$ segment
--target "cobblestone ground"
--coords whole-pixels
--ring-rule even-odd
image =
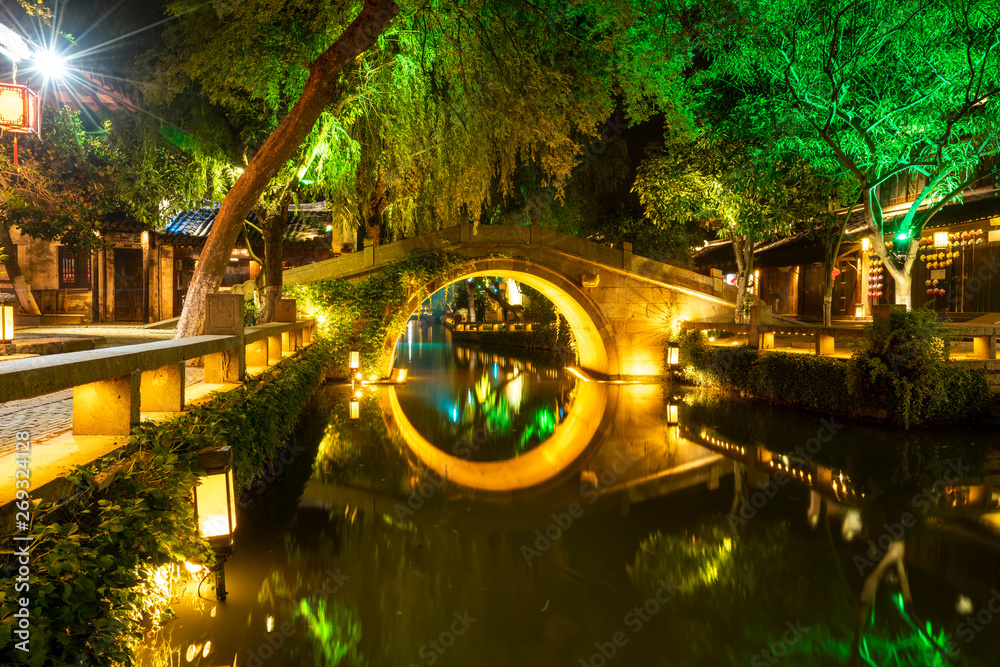
[[[14,450],[15,436],[16,431],[29,431],[33,443],[40,444],[72,428],[72,388],[38,397],[0,404],[0,457]],[[173,331],[144,329],[136,327],[81,326],[77,327],[34,327],[23,330],[23,338],[46,338],[86,336],[102,336],[108,340],[100,348],[137,344],[169,339]],[[203,380],[203,368],[189,366],[186,370],[186,384],[189,386]]]

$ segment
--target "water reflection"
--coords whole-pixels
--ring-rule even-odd
[[[557,359],[543,355],[513,356],[501,350],[421,341],[423,336],[433,339],[435,328],[423,329],[411,322],[408,335],[401,339],[397,366],[408,369],[408,384],[397,389],[398,400],[407,418],[425,439],[441,449],[460,458],[476,461],[501,461],[521,456],[549,438],[571,409],[574,398],[575,379],[563,370]],[[438,330],[438,341],[444,337],[444,332]]]
[[[395,416],[389,389],[365,390],[359,421],[350,421],[346,388],[326,389],[305,424],[303,466],[288,471],[245,509],[229,569],[230,597],[226,604],[183,607],[169,647],[178,652],[212,642],[210,655],[189,664],[296,665],[756,665],[846,665],[870,665],[1000,665],[1000,633],[967,613],[985,610],[1000,581],[1000,526],[991,523],[997,512],[996,433],[979,431],[899,432],[843,423],[822,417],[645,385],[614,386],[580,382],[574,391],[603,396],[603,403],[583,396],[574,407],[600,423],[593,443],[571,458],[550,460],[557,481],[498,498],[434,473],[414,451]],[[893,566],[880,574],[870,599],[864,588],[892,543],[907,511],[916,519],[902,534],[905,570]],[[513,459],[477,463],[501,470],[547,454],[547,443]],[[465,368],[472,362],[452,353],[441,362]],[[476,358],[477,368],[498,364],[498,378],[507,363]],[[963,478],[945,477],[961,459]]]

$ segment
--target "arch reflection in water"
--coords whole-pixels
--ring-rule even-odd
[[[551,437],[570,414],[577,394],[577,382],[562,369],[555,360],[537,354],[531,360],[506,356],[503,351],[420,342],[413,344],[409,336],[399,358],[408,371],[408,383],[396,389],[398,403],[407,420],[422,438],[441,450],[458,458],[476,461],[504,461],[524,455]]]

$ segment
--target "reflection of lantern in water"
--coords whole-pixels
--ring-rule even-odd
[[[679,404],[671,402],[667,406],[667,425],[677,425],[679,422]]]

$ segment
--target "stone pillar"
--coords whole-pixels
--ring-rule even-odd
[[[894,307],[899,307],[892,304],[875,304],[871,306],[873,321],[876,321],[881,318],[889,318],[891,311]]]
[[[752,347],[758,349],[768,349],[773,348],[773,333],[769,332],[761,332],[759,328],[762,325],[770,325],[772,320],[771,315],[771,307],[763,303],[756,303],[751,306],[749,313],[748,343]],[[765,343],[770,342],[769,347]],[[766,335],[767,341],[763,339]]]
[[[282,343],[283,335],[279,334],[267,338],[267,357],[268,365],[273,365],[281,361],[282,357]]]
[[[297,322],[296,311],[296,299],[280,298],[275,301],[274,321],[284,323]]]
[[[835,350],[835,341],[834,336],[817,333],[815,336],[815,351],[817,355],[832,355]]]
[[[168,365],[152,371],[146,371],[141,374],[140,390],[141,402],[141,410],[148,412],[179,412],[183,410],[185,402],[185,371],[186,367],[184,363],[177,363]]]
[[[140,373],[131,373],[114,379],[79,385],[73,388],[73,399],[72,403],[74,435],[128,435],[132,427],[140,422]]]
[[[245,352],[243,314],[244,310],[244,298],[242,294],[208,294],[206,300],[205,335],[229,335],[237,337],[235,347],[225,351],[205,356],[205,383],[242,383],[245,378]]]
[[[628,242],[623,242],[622,253],[622,269],[626,271],[631,271],[633,266],[632,259],[633,255],[632,251],[633,247],[632,243]]]
[[[996,334],[992,334],[987,336],[977,336],[973,337],[973,357],[985,359],[997,359],[997,351]]]
[[[246,345],[245,354],[245,363],[247,367],[265,367],[268,365],[267,348],[267,339],[261,339]]]

